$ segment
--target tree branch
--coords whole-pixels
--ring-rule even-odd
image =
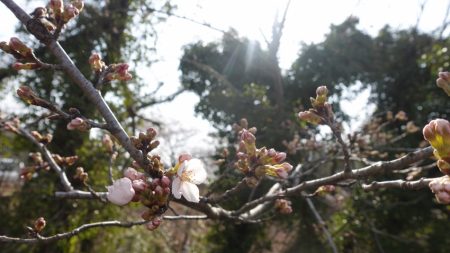
[[[45,44],[60,63],[60,65],[64,72],[78,85],[90,102],[94,104],[108,125],[108,128],[112,135],[114,135],[119,142],[128,152],[132,158],[142,165],[143,159],[142,153],[133,146],[127,134],[101,95],[99,91],[95,89],[93,84],[83,75],[57,41],[53,39],[47,39],[52,36],[47,32],[49,36],[39,36],[42,31],[32,30],[35,26],[27,26],[27,29]],[[0,0],[5,6],[9,8],[18,19],[24,24],[28,24],[31,19],[31,17],[12,0]]]
[[[370,191],[368,190],[386,189],[397,188],[401,189],[416,190],[424,188],[427,188],[430,182],[437,178],[421,178],[421,179],[414,181],[396,180],[379,182],[375,181],[369,184],[363,184],[362,187],[365,190]]]

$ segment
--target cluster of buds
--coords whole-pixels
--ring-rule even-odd
[[[450,123],[446,120],[440,119],[433,120],[423,128],[423,133],[424,137],[430,144],[434,149],[434,156],[438,159],[437,164],[438,167],[443,174],[450,175]]]
[[[42,67],[42,63],[34,54],[32,49],[27,46],[19,39],[15,37],[12,37],[9,42],[0,42],[0,49],[7,53],[12,55],[17,61],[11,66],[16,70],[26,70],[37,69]]]
[[[88,179],[88,173],[84,171],[84,168],[82,167],[77,167],[76,169],[75,176],[74,174],[73,178],[79,180],[84,183],[86,183]]]
[[[42,169],[48,171],[50,168],[47,162],[44,162],[41,153],[30,153],[29,156],[32,162],[32,165],[27,166],[21,169],[20,176],[21,179],[26,180],[31,180],[31,179],[35,172]]]
[[[16,134],[20,134],[19,128],[20,122],[19,118],[16,117],[10,120],[0,121],[0,127],[5,130]]]
[[[139,172],[133,168],[127,168],[124,173],[124,177],[114,182],[112,186],[108,186],[108,192],[107,197],[109,201],[117,205],[123,206],[132,201],[134,202],[138,202],[149,208],[142,214],[142,218],[147,221],[151,221],[147,225],[148,229],[152,230],[158,227],[161,221],[159,218],[167,209],[167,203],[171,192],[170,188],[171,180],[166,176],[152,179],[145,174],[146,173]]]
[[[266,175],[286,179],[288,176],[288,172],[292,171],[292,165],[286,162],[282,162],[286,159],[286,153],[282,152],[278,152],[273,149],[268,149],[264,147],[257,149],[256,146],[256,139],[254,135],[256,132],[256,128],[247,129],[243,128],[239,133],[240,139],[237,157],[238,159],[235,165],[240,171],[246,175],[246,181],[249,186],[253,187]]]
[[[132,79],[132,75],[128,72],[129,65],[125,63],[120,63],[118,64],[112,64],[108,66],[108,72],[105,76],[105,80],[108,81],[116,80],[123,81],[128,81]]]
[[[56,163],[60,166],[70,166],[74,165],[77,160],[78,160],[78,156],[73,156],[63,157],[57,154],[52,154],[52,157]]]
[[[288,214],[292,213],[293,210],[291,206],[291,201],[284,199],[277,199],[275,202],[275,206],[274,204],[276,211],[277,211],[282,214]]]
[[[134,147],[142,152],[144,159],[144,165],[143,170],[153,177],[162,177],[163,173],[163,166],[158,155],[149,155],[149,152],[158,147],[160,143],[159,141],[155,139],[157,133],[154,128],[150,128],[145,132],[140,132],[137,137],[133,135],[130,139]],[[140,167],[135,161],[132,165],[136,168]]]
[[[43,135],[36,131],[32,131],[31,134],[38,142],[43,144],[45,145],[51,142],[53,137],[51,134],[47,134]]]
[[[445,176],[443,177],[437,178],[431,181],[429,185],[429,187],[431,190],[435,195],[438,202],[444,204],[450,204],[450,178],[449,176]]]
[[[132,79],[132,75],[128,71],[129,65],[125,63],[111,64],[107,66],[98,53],[93,53],[89,59],[89,63],[92,70],[97,74],[101,74],[102,81],[109,82],[115,80],[124,81],[128,81]]]
[[[321,86],[316,89],[316,98],[310,98],[311,100],[312,108],[307,111],[299,112],[298,117],[302,120],[315,125],[320,124],[329,124],[329,122],[333,122],[334,118],[334,114],[331,106],[327,101],[328,90],[325,86]]]
[[[436,81],[437,86],[443,89],[445,93],[449,96],[450,96],[450,73],[448,72],[439,72],[439,77]]]
[[[49,164],[43,159],[41,153],[30,153],[29,156],[32,162],[32,165],[27,166],[21,169],[20,178],[21,178],[25,180],[30,180],[34,174],[36,172],[43,169],[44,170],[48,171],[50,168]],[[76,156],[63,157],[57,154],[52,154],[52,157],[56,164],[60,166],[70,166],[74,164],[78,159],[78,157]]]
[[[84,6],[84,1],[82,0],[72,0],[71,3],[64,4],[63,0],[50,0],[49,7],[48,15],[49,14],[46,18],[50,19],[48,20],[53,20],[56,25],[63,25],[70,21],[72,19],[78,16],[79,14],[82,10]]]

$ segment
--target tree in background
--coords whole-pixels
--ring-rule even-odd
[[[183,85],[198,94],[201,98],[195,110],[209,120],[213,121],[218,129],[227,132],[227,127],[244,117],[260,130],[256,136],[263,146],[282,148],[290,154],[289,158],[294,164],[310,162],[309,151],[303,152],[300,145],[305,143],[318,132],[307,132],[308,126],[295,122],[294,115],[298,110],[308,108],[310,97],[318,85],[326,83],[335,100],[339,102],[342,90],[360,82],[363,88],[369,87],[372,91],[370,100],[377,108],[361,132],[349,135],[353,152],[363,152],[368,159],[391,159],[407,151],[406,147],[419,147],[423,140],[416,125],[425,125],[431,118],[447,116],[449,108],[445,106],[448,96],[434,86],[436,72],[424,60],[426,55],[441,50],[434,45],[444,43],[432,35],[420,33],[416,29],[395,31],[388,27],[383,28],[376,37],[371,37],[357,28],[358,19],[350,18],[341,25],[333,26],[322,43],[304,45],[292,67],[281,79],[282,99],[276,99],[275,87],[279,84],[273,78],[282,72],[272,67],[278,64],[271,55],[271,43],[264,49],[257,43],[240,37],[234,32],[227,33],[220,42],[207,44],[197,43],[187,46],[180,66]],[[379,246],[374,242],[379,242],[387,251],[407,251],[413,242],[425,252],[438,252],[431,245],[450,243],[441,237],[443,229],[440,219],[428,219],[433,212],[445,212],[445,208],[429,203],[426,192],[383,192],[383,201],[379,202],[379,193],[366,193],[355,187],[351,198],[347,198],[345,212],[337,211],[333,217],[335,223],[331,230],[335,230],[342,249],[359,252],[375,251]],[[262,229],[256,224],[251,233],[239,227],[227,227],[231,236],[228,241],[223,239],[224,229],[214,230],[214,241],[222,245],[235,244],[248,236],[252,237]],[[310,252],[323,252],[323,248],[312,243],[317,236],[309,222],[310,230],[298,226],[298,241],[291,247],[294,253],[301,247]],[[292,222],[300,218],[308,228],[308,220],[315,222],[306,203],[302,201],[297,207],[305,213],[300,217],[291,215]],[[428,170],[419,168],[408,172],[411,179],[436,174]],[[417,233],[417,226],[421,221],[421,227],[432,230],[433,236],[424,231],[411,237],[412,230]],[[386,202],[395,207],[395,214],[386,211]],[[318,148],[317,152],[335,152],[327,146]],[[334,171],[343,164],[335,162],[330,169]],[[334,105],[341,119],[348,118]],[[244,249],[235,248],[236,252],[247,252],[251,245]],[[378,132],[381,128],[387,135],[382,139]],[[322,209],[329,210],[331,206],[321,204]],[[261,241],[267,241],[268,237],[259,237]],[[222,252],[229,252],[229,248],[223,248]],[[397,178],[404,178],[404,174],[400,173]],[[384,231],[377,230],[377,226],[383,227]],[[436,59],[434,54],[429,59]],[[369,140],[367,133],[372,133]],[[281,108],[279,101],[283,101]]]

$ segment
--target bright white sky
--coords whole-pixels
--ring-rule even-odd
[[[282,69],[288,69],[298,53],[302,42],[308,43],[321,41],[329,30],[330,24],[340,24],[351,15],[360,17],[360,28],[373,35],[387,23],[394,28],[407,28],[415,25],[420,11],[420,4],[424,1],[414,0],[315,0],[292,0],[287,17],[279,54]],[[241,36],[246,36],[264,44],[264,36],[270,39],[272,23],[277,12],[282,16],[287,0],[172,0],[179,7],[174,12],[179,15],[188,17],[224,30],[234,27]],[[147,69],[139,69],[151,89],[159,82],[165,82],[164,94],[169,94],[179,88],[179,76],[178,65],[183,45],[200,40],[208,42],[220,39],[222,34],[213,30],[185,20],[172,17],[157,27],[158,35],[157,53],[161,61]],[[163,114],[171,121],[179,121],[181,125],[192,128],[197,134],[188,140],[196,139],[194,147],[206,139],[206,134],[210,128],[207,122],[193,116],[193,107],[198,99],[195,95],[186,93],[182,95],[173,103],[160,106],[156,111],[152,110],[150,117],[159,114]],[[442,24],[448,4],[448,0],[431,0],[426,3],[418,28],[425,31],[430,31]],[[14,33],[15,19],[4,6],[0,4],[0,15],[2,23],[0,30],[0,41],[8,40]],[[357,97],[356,101],[344,102],[340,103],[348,113],[353,116],[362,115],[370,91],[367,91]],[[30,12],[37,6],[26,6],[26,10]],[[9,109],[3,103],[1,110]],[[192,145],[183,146],[187,149]]]

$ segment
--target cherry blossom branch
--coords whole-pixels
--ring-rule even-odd
[[[20,134],[26,138],[31,142],[38,147],[39,150],[42,154],[49,165],[58,175],[60,179],[60,181],[66,191],[71,191],[74,189],[73,188],[65,173],[61,167],[56,163],[48,149],[46,148],[44,144],[39,143],[29,132],[24,129],[19,127],[18,129]]]
[[[396,180],[379,182],[375,181],[369,184],[363,184],[362,187],[365,190],[370,191],[368,190],[386,189],[397,188],[401,189],[416,190],[424,188],[427,188],[430,182],[437,178],[421,178],[421,179],[414,181]]]
[[[12,0],[0,0],[22,23],[26,25],[29,32],[31,33],[43,43],[44,43],[60,63],[62,69],[80,88],[91,103],[93,103],[107,123],[108,129],[112,135],[114,135],[119,142],[128,152],[132,158],[142,165],[143,165],[143,158],[142,153],[133,146],[128,135],[123,128],[101,95],[99,91],[95,89],[94,85],[83,75],[60,45],[44,27],[38,25],[38,22],[32,22],[33,20],[27,13]]]
[[[65,239],[75,236],[79,234],[84,231],[95,228],[102,227],[118,227],[129,228],[138,225],[142,225],[147,223],[150,221],[141,221],[125,222],[115,220],[111,221],[105,221],[86,224],[80,226],[71,231],[57,234],[48,237],[37,234],[35,238],[23,238],[4,236],[0,236],[0,242],[8,242],[29,244],[42,243],[50,243],[58,240]],[[207,219],[207,216],[203,215],[179,215],[177,216],[163,216],[163,220],[196,220]]]
[[[433,147],[428,147],[406,155],[400,158],[391,161],[379,162],[369,166],[359,169],[352,170],[351,174],[343,171],[337,173],[330,176],[303,182],[297,185],[274,194],[268,195],[249,202],[244,205],[238,210],[232,212],[232,215],[239,215],[265,202],[289,196],[294,196],[299,194],[305,190],[314,190],[323,185],[335,184],[344,180],[364,178],[378,173],[392,171],[396,169],[399,169],[413,163],[429,157],[433,154]]]

